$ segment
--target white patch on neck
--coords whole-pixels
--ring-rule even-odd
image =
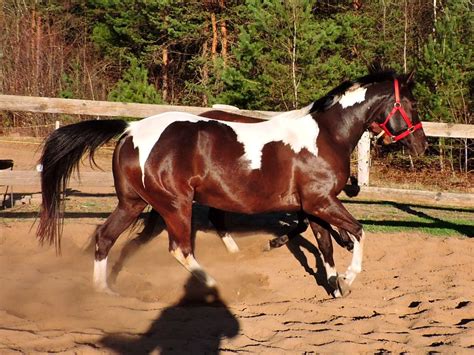
[[[283,113],[269,120],[258,123],[246,123],[219,121],[233,129],[237,136],[237,141],[243,144],[244,150],[243,160],[249,161],[250,169],[259,169],[261,165],[262,150],[265,145],[271,142],[282,142],[289,145],[294,152],[298,153],[304,148],[314,155],[318,154],[316,140],[319,133],[319,128],[316,122],[309,113],[313,104],[301,109]],[[139,121],[131,122],[126,132],[132,136],[134,147],[139,149],[139,162],[142,172],[142,180],[144,184],[144,167],[151,151],[165,129],[172,123],[182,121],[194,123],[201,121],[217,121],[203,117],[181,112],[167,112],[162,114],[149,117]]]
[[[354,104],[363,102],[365,100],[365,96],[367,89],[366,87],[356,87],[358,88],[352,87],[354,88],[349,88],[342,96],[339,101],[343,109],[354,105]]]

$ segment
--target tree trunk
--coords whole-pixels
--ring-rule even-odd
[[[293,39],[291,56],[292,68],[292,77],[293,87],[294,97],[293,108],[296,109],[298,105],[298,85],[296,75],[296,57],[297,35],[297,26],[296,5],[293,5]]]
[[[217,52],[218,35],[217,31],[217,27],[216,16],[214,12],[212,13],[211,14],[211,20],[213,36],[212,38],[211,55],[213,61],[215,61]]]
[[[385,0],[382,0],[382,7],[383,11],[382,22],[382,29],[383,39],[385,42],[386,34],[386,5]]]
[[[221,55],[225,66],[227,62],[227,53],[228,47],[227,36],[227,32],[226,23],[225,19],[221,19],[220,23],[221,39]],[[219,4],[222,14],[222,10],[223,12],[225,8],[225,0],[219,0]]]
[[[201,72],[202,85],[204,88],[207,87],[208,79],[209,79],[208,60],[207,61],[208,53],[208,43],[207,39],[209,32],[207,27],[204,32],[204,36],[205,40],[203,43],[202,47],[202,51],[203,65]],[[202,102],[204,107],[208,107],[208,99],[207,95],[205,91],[203,91],[202,94]]]
[[[168,67],[169,63],[168,54],[168,48],[165,46],[163,46],[162,51],[162,60],[163,64],[162,69],[162,99],[166,102],[168,99]]]
[[[228,45],[227,40],[227,31],[226,24],[225,20],[221,20],[221,24],[220,28],[221,32],[221,54],[223,59],[224,65],[225,66],[227,62],[227,49]]]
[[[407,73],[407,45],[408,39],[407,41],[408,23],[408,7],[407,0],[404,0],[404,38],[403,57],[403,61],[404,73]]]

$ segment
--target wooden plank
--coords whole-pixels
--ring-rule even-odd
[[[417,204],[415,203],[434,205],[474,208],[474,194],[463,193],[441,192],[431,191],[413,190],[389,188],[378,187],[362,186],[360,192],[356,197],[350,199],[361,200],[388,201],[393,202],[398,202],[406,204]]]
[[[362,185],[360,193],[355,198],[350,199],[361,200],[388,201],[397,202],[408,204],[417,203],[435,205],[443,205],[457,207],[463,207],[474,208],[474,194],[442,192],[412,190],[388,188],[363,186]],[[26,171],[4,170],[0,172],[0,186],[4,185],[15,186],[29,186],[40,187],[40,176],[38,172],[34,171]],[[68,187],[72,188],[83,187],[110,187],[114,186],[113,176],[111,172],[81,172],[79,181],[76,176],[72,177]],[[343,194],[339,196],[345,197]]]
[[[0,172],[0,186],[30,186],[39,188],[41,184],[40,179],[40,175],[37,171],[4,170]],[[75,174],[71,178],[68,187],[75,188],[83,186],[88,187],[113,187],[114,184],[112,172],[81,172],[79,179]]]
[[[176,111],[198,114],[211,110],[211,108],[204,107],[164,105],[129,103],[87,100],[69,99],[8,95],[0,95],[0,110],[11,111],[20,111],[46,113],[67,114],[78,114],[96,116],[128,117],[141,118],[150,116],[165,112]],[[257,111],[239,110],[239,113],[255,117],[268,118],[272,113],[261,111]]]
[[[436,137],[462,138],[474,139],[474,125],[464,124],[441,123],[433,122],[423,122],[423,128],[427,136]]]
[[[102,101],[69,99],[25,96],[9,95],[0,95],[0,110],[11,111],[19,111],[64,114],[79,114],[95,116],[128,117],[141,118],[169,111],[178,111],[199,114],[212,109],[205,107],[164,105],[144,104]],[[423,122],[424,131],[428,136],[439,137],[464,138],[474,139],[474,125],[430,122]],[[239,110],[240,114],[266,119],[279,113],[276,112],[261,111]],[[235,109],[228,109],[232,111]]]

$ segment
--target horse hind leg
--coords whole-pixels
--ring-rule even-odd
[[[169,248],[170,252],[182,266],[183,266],[197,279],[209,288],[214,288],[216,284],[215,280],[203,269],[194,257],[194,253],[191,232],[192,201],[180,203],[173,202],[174,207],[172,211],[160,211],[159,206],[156,206],[161,215],[165,221],[169,236]]]
[[[303,233],[307,230],[308,226],[307,221],[306,223],[307,218],[306,214],[302,211],[297,212],[298,221],[297,226],[293,229],[289,231],[287,235],[278,236],[274,238],[269,241],[269,250],[281,247],[299,235]]]
[[[217,233],[221,239],[229,253],[235,253],[239,252],[239,248],[229,232],[227,230],[225,223],[225,212],[211,207],[209,210],[208,217],[210,221],[216,229]]]
[[[135,200],[126,202],[122,200],[107,219],[104,224],[97,228],[95,235],[96,243],[94,267],[93,280],[93,284],[96,291],[111,294],[117,294],[109,288],[107,281],[107,259],[110,250],[122,232],[126,230],[138,217],[147,204],[142,200]]]

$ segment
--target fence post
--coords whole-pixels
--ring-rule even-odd
[[[370,135],[368,131],[365,131],[362,136],[358,143],[358,174],[358,184],[361,186],[369,186],[369,178],[370,156]]]

